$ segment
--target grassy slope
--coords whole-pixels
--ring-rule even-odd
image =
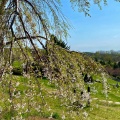
[[[93,110],[91,112],[90,108],[91,109],[90,107],[89,111],[90,109],[89,114],[91,116],[87,117],[91,119],[93,118],[95,120],[119,120],[120,118],[119,113],[120,115],[120,104],[118,105],[115,104],[115,102],[120,102],[120,97],[119,90],[120,92],[120,87],[118,88],[114,86],[118,83],[117,82],[109,78],[107,79],[108,91],[108,95],[106,98],[102,92],[103,89],[101,88],[103,87],[102,84],[103,83],[96,83],[93,85],[90,86],[93,87],[93,86],[96,87],[97,91],[96,95],[93,91],[91,94],[91,96],[93,100],[91,106],[92,108],[93,106]],[[94,98],[99,98],[95,100],[94,99]]]
[[[93,119],[96,120],[119,120],[120,118],[119,113],[120,115],[120,105],[115,105],[116,100],[117,102],[119,101],[120,103],[119,95],[120,97],[119,92],[120,88],[116,88],[112,86],[109,86],[109,91],[108,96],[110,97],[106,98],[105,97],[103,93],[102,95],[102,84],[100,83],[94,83],[94,84],[90,86],[92,87],[96,87],[97,93],[92,92],[91,99],[93,99],[91,103],[91,107],[85,108],[81,111],[79,111],[79,115],[75,115],[75,117],[73,118],[69,117],[69,115],[67,115],[67,110],[63,108],[62,108],[60,108],[57,102],[59,102],[59,100],[56,102],[55,100],[52,105],[53,105],[53,110],[54,108],[56,112],[60,115],[62,115],[62,114],[63,109],[65,110],[65,113],[68,118],[65,119],[72,120],[88,119],[93,120]],[[43,80],[45,87],[46,88],[51,91],[52,94],[53,87],[52,89],[50,88],[49,87],[46,83],[47,81],[46,82]],[[117,84],[116,83],[116,82],[110,79],[108,79],[108,86],[110,82],[113,85]],[[109,104],[107,101],[115,101],[113,103]],[[85,116],[84,113],[88,113],[88,117],[82,117]],[[99,99],[95,100],[92,98],[94,98],[96,97]],[[107,102],[105,102],[101,100],[107,100],[105,101]],[[71,114],[75,114],[74,112]]]
[[[42,118],[48,118],[51,116],[56,119],[61,120],[64,114],[66,120],[89,120],[112,120],[119,120],[120,118],[119,113],[120,115],[120,105],[115,105],[114,103],[108,104],[108,102],[101,101],[104,100],[117,102],[119,101],[120,103],[120,94],[119,96],[120,87],[118,88],[113,87],[112,85],[115,85],[116,83],[117,82],[110,79],[108,79],[108,84],[110,83],[109,89],[108,98],[105,98],[104,94],[102,92],[102,83],[99,83],[95,82],[95,83],[90,85],[92,90],[92,88],[95,88],[96,90],[98,92],[95,92],[95,90],[91,91],[91,97],[92,101],[91,103],[91,107],[88,107],[81,110],[82,109],[77,110],[77,112],[68,110],[64,105],[62,107],[60,104],[62,99],[58,99],[60,98],[55,94],[58,94],[59,91],[58,90],[55,86],[54,84],[50,84],[48,80],[44,79],[44,80],[39,79],[40,84],[41,86],[42,94],[44,97],[44,99],[46,102],[47,103],[44,107],[43,113],[41,114],[38,112],[32,109],[30,113],[26,113],[22,115],[26,118],[33,119],[33,116],[38,120]],[[14,85],[15,85],[19,82],[20,84],[16,87],[16,91],[20,91],[21,95],[21,99],[24,99],[24,102],[28,103],[28,97],[25,97],[24,91],[29,89],[31,87],[28,85],[28,79],[26,79],[21,76],[14,76],[12,80],[13,84]],[[11,119],[10,118],[9,110],[6,109],[6,110],[2,112],[0,116],[4,115],[4,118],[7,120]],[[40,97],[37,97],[33,95],[34,102],[38,102],[41,103],[42,102]],[[1,92],[0,95],[3,97],[9,98],[8,94],[8,90],[7,89],[4,93],[4,96]],[[16,98],[15,100],[14,98],[14,103],[18,104],[19,103],[22,101],[18,98]],[[4,106],[5,108],[5,105],[9,104],[6,100],[6,103],[2,104],[4,103],[0,102],[0,106]],[[36,88],[37,92],[37,86],[38,85],[34,84]],[[38,103],[36,104],[40,105]],[[97,98],[99,99],[94,99]],[[32,80],[34,80],[33,78]],[[88,86],[87,84],[86,86]],[[1,89],[2,91],[2,88]],[[6,107],[7,109],[7,106]]]
[[[62,87],[56,87],[55,84],[50,84],[48,80],[35,79],[31,77],[27,79],[28,78],[24,78],[21,76],[9,76],[9,75],[0,83],[2,86],[0,89],[0,108],[3,108],[2,113],[0,110],[0,119],[5,118],[5,120],[10,120],[11,115],[12,116],[22,116],[26,119],[30,119],[33,120],[34,118],[38,120],[42,118],[48,118],[52,117],[52,118],[60,120],[65,116],[65,120],[115,120],[119,120],[120,118],[119,116],[120,112],[120,105],[115,105],[115,102],[120,102],[120,94],[119,96],[120,87],[118,88],[115,87],[116,83],[116,81],[114,81],[109,78],[107,79],[108,83],[107,84],[109,88],[108,89],[108,95],[107,99],[103,93],[103,87],[102,80],[99,76],[94,76],[94,79],[98,79],[102,82],[95,82],[92,84],[84,84],[82,77],[82,73],[90,73],[93,75],[95,70],[96,72],[101,66],[95,63],[91,58],[87,57],[75,52],[67,52],[63,49],[57,49],[55,50],[54,51],[54,57],[51,54],[51,59],[55,58],[54,59],[55,61],[51,61],[51,63],[57,63],[52,65],[53,68],[60,68],[62,75],[64,75],[60,77],[66,77],[66,74],[68,74],[68,84],[67,85],[62,83],[61,82]],[[65,97],[59,96],[60,94],[59,88],[65,87],[64,88],[64,90],[68,88],[70,90],[74,85],[71,84],[70,79],[70,75],[78,76],[75,78],[78,79],[78,83],[75,84],[75,87],[79,84],[80,88],[83,84],[87,89],[87,85],[91,87],[91,105],[92,106],[81,109],[73,110],[73,108],[66,107],[66,100],[68,103],[68,101]],[[14,109],[10,110],[10,106],[11,104],[9,98],[10,100],[9,92],[14,93],[13,97],[12,98],[12,103],[14,107],[18,107],[15,111]],[[13,66],[17,67],[21,67],[20,63],[16,62],[15,62]],[[70,63],[75,66],[73,67],[75,68],[70,69]],[[112,101],[114,102],[110,104],[109,105],[107,101]],[[70,74],[65,70],[69,69]],[[40,85],[38,87],[38,83],[39,81]],[[70,87],[66,86],[70,85]],[[12,83],[11,85],[9,84]],[[61,105],[62,102],[62,107]]]

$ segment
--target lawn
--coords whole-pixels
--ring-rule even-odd
[[[61,95],[60,96],[60,91],[57,86],[53,83],[46,79],[35,78],[28,76],[26,78],[22,76],[13,76],[7,75],[9,76],[6,76],[5,80],[1,81],[0,96],[1,101],[0,102],[0,119],[3,120],[12,120],[10,119],[16,120],[20,119],[22,120],[24,119],[29,120],[34,118],[36,120],[41,120],[47,118],[62,120],[62,119],[69,120],[119,120],[120,118],[120,105],[114,103],[116,102],[120,102],[120,94],[119,96],[120,87],[116,87],[113,85],[116,85],[116,81],[111,80],[113,79],[108,78],[107,84],[108,86],[108,96],[106,97],[103,92],[103,84],[98,82],[94,82],[93,84],[85,84],[85,87],[90,86],[91,88],[91,100],[90,107],[86,107],[74,109],[69,104],[67,107],[67,98],[66,98]],[[113,102],[108,102],[111,101]]]

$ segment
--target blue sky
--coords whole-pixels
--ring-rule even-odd
[[[85,51],[94,52],[100,50],[105,50],[103,51],[112,50],[120,50],[120,3],[116,2],[113,0],[109,0],[107,6],[104,6],[102,2],[102,10],[99,9],[97,5],[91,4],[90,12],[91,17],[85,17],[84,13],[80,13],[76,11],[78,10],[72,10],[69,0],[61,0],[62,2],[62,11],[69,21],[69,22],[73,27],[73,29],[69,30],[69,33],[71,37],[68,38],[68,46],[69,44],[71,46],[71,50],[81,51],[81,52]]]

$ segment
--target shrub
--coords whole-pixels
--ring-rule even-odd
[[[50,40],[53,40],[56,45],[61,46],[61,47],[66,49],[69,50],[70,48],[71,47],[66,45],[68,44],[66,43],[62,40],[57,40],[59,39],[55,36],[53,35],[52,34]]]
[[[58,113],[53,113],[52,117],[56,119],[59,119],[60,117]]]
[[[13,68],[12,73],[13,71],[13,75],[22,75],[22,69],[20,68]]]

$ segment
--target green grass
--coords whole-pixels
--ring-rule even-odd
[[[14,95],[18,95],[18,97],[17,98],[13,96],[12,98],[13,100],[13,104],[16,105],[22,104],[23,105],[26,103],[25,107],[23,108],[20,107],[18,110],[10,109],[10,105],[12,105],[8,102],[9,96],[9,88],[10,76],[8,76],[6,81],[4,81],[0,84],[3,84],[3,87],[0,88],[0,94],[1,98],[0,105],[3,109],[3,110],[0,115],[0,119],[4,118],[6,120],[10,120],[12,116],[21,116],[26,119],[35,117],[39,120],[41,118],[47,118],[51,117],[58,120],[62,120],[62,117],[65,116],[65,120],[115,120],[119,120],[120,118],[119,113],[120,115],[120,105],[115,105],[114,102],[120,102],[120,94],[119,96],[120,87],[118,88],[114,88],[114,87],[110,85],[108,91],[108,97],[107,99],[103,93],[103,87],[102,83],[95,82],[92,84],[85,84],[86,88],[89,86],[91,87],[91,99],[96,98],[98,98],[96,100],[92,100],[91,103],[90,107],[86,107],[82,109],[73,110],[73,109],[68,107],[63,104],[64,103],[66,99],[58,95],[60,91],[58,89],[53,83],[51,84],[49,80],[45,79],[39,79],[35,80],[34,78],[25,78],[21,76],[12,76],[11,82],[12,82],[11,90],[14,94]],[[110,79],[108,79],[108,85],[111,84],[116,84],[116,81],[114,81]],[[108,104],[107,100],[108,101],[113,101],[113,103],[112,104]],[[36,108],[40,105],[39,112]],[[39,88],[37,83],[37,81],[38,83],[39,81],[40,85]],[[29,94],[32,93],[32,96],[26,95]],[[106,100],[106,102],[100,101],[102,100]],[[3,97],[4,99],[6,101],[3,101]],[[27,113],[26,110],[29,109]],[[19,97],[18,93],[21,96]],[[63,105],[60,104],[62,103]]]
[[[13,63],[13,67],[17,68],[21,68],[22,66],[22,62],[18,61],[14,61]]]
[[[103,104],[99,102],[98,101],[98,105],[95,101],[95,103],[92,103],[93,107],[92,110],[88,110],[89,114],[88,118],[87,119],[91,118],[89,119],[93,120],[91,119],[98,120],[119,120],[120,118],[119,114],[120,114],[119,108],[120,106],[119,107],[111,106],[104,104]]]

